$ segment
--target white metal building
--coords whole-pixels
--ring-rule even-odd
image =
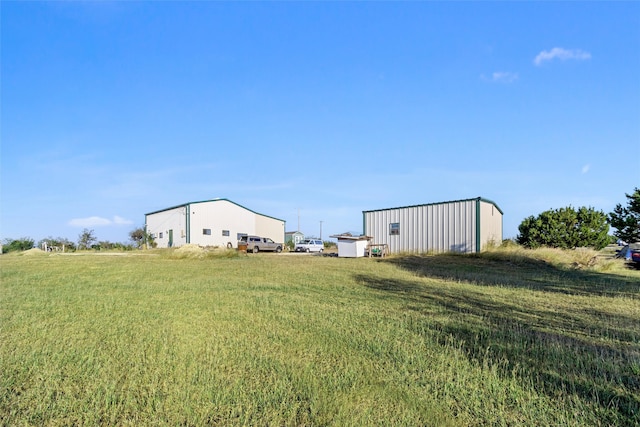
[[[405,252],[481,252],[490,242],[502,243],[502,222],[503,212],[494,202],[478,197],[478,198],[377,210],[363,211],[364,234],[373,237],[373,244],[387,244],[390,253]]]
[[[145,230],[152,235],[159,248],[177,247],[187,244],[196,244],[202,246],[237,247],[237,242],[242,235],[255,235],[269,238],[280,243],[284,243],[285,221],[255,212],[227,199],[215,199],[211,200],[188,203],[145,214]]]

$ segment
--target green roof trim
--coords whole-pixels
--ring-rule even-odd
[[[185,217],[186,221],[186,226],[185,224],[186,230],[186,244],[190,244],[191,226],[190,221],[191,223],[190,205],[186,205],[185,207],[186,213]]]
[[[230,200],[225,198],[217,198],[213,199],[200,201],[189,202],[182,204],[177,205],[163,209],[151,212],[145,214],[145,224],[146,222],[146,216],[184,207],[188,209],[192,205],[196,204],[213,202],[220,201],[225,201],[233,204],[257,215],[258,215],[280,221],[287,223],[282,219],[267,215],[257,212]]]
[[[476,245],[475,252],[480,254],[481,250],[481,235],[480,231],[481,225],[481,217],[480,219],[481,211],[481,205],[480,207],[481,198],[477,198],[479,199],[476,199],[476,222],[475,226],[476,230],[475,229],[476,239]]]
[[[447,201],[435,203],[431,203],[412,205],[403,206],[383,209],[367,210],[363,211],[362,210],[363,214],[373,212],[385,211],[390,210],[412,208],[417,207],[439,205],[463,202],[470,202],[472,201],[490,203],[503,215],[505,214],[496,203],[488,199],[480,197],[475,197],[477,198],[466,199]]]

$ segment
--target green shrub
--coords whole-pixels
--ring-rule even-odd
[[[576,210],[570,206],[569,207],[546,211],[541,213],[537,217],[531,216],[525,219],[519,226],[519,234],[517,238],[518,243],[528,248],[550,247],[564,249],[571,249],[579,247],[590,247],[600,250],[609,243],[608,235],[609,227],[606,216],[603,212],[590,208],[582,207]]]
[[[35,243],[33,239],[27,237],[23,237],[18,239],[7,239],[2,247],[3,252],[7,253],[12,252],[21,251],[25,251],[33,248]]]

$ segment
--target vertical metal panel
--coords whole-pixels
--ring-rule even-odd
[[[502,229],[502,214],[498,208],[494,204],[484,201],[480,201],[480,241],[481,249],[484,249],[489,243],[493,242],[497,244],[501,243],[503,238]]]

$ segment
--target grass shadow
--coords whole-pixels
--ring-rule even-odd
[[[574,269],[563,269],[541,260],[511,255],[507,260],[480,255],[440,254],[428,256],[411,255],[391,258],[383,260],[422,277],[429,277],[454,281],[464,281],[480,285],[513,287],[576,295],[596,295],[640,299],[640,278],[628,277],[612,274]]]
[[[420,279],[410,280],[359,274],[354,279],[372,289],[381,292],[380,297],[399,299],[408,311],[418,313],[441,345],[450,346],[452,338],[465,351],[468,358],[481,366],[485,364],[496,366],[505,377],[516,375],[525,383],[554,399],[562,395],[570,394],[593,406],[600,407],[603,423],[613,425],[638,425],[640,418],[640,321],[631,315],[596,312],[586,313],[578,307],[561,312],[531,303],[526,300],[510,301],[498,298],[487,285],[526,287],[549,290],[532,277],[513,285],[506,276],[495,282],[493,274],[485,274],[480,281],[474,271],[475,282],[484,285],[473,291],[467,286],[449,286],[445,283],[432,283]],[[560,292],[559,286],[567,280],[562,273],[541,265],[551,275],[562,276],[550,291]],[[416,271],[422,271],[413,258],[400,266]],[[431,273],[429,277],[451,278],[451,272],[440,266],[440,275]],[[466,278],[465,274],[453,275],[459,279]],[[572,293],[576,290],[570,288],[565,292]],[[474,270],[479,264],[472,263]]]

